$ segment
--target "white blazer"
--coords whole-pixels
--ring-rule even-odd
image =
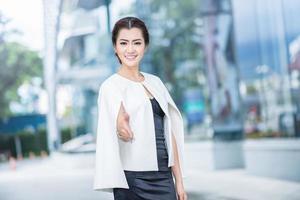
[[[155,132],[153,114],[151,103],[145,91],[144,86],[155,97],[165,114],[164,119],[164,133],[169,157],[168,164],[169,168],[174,165],[174,156],[172,144],[172,132],[176,140],[179,157],[179,161],[183,177],[185,177],[183,156],[184,148],[184,128],[181,114],[170,95],[167,89],[159,77],[145,72],[141,72],[145,78],[143,82],[136,82],[126,78],[116,73],[107,78],[100,86],[98,98],[98,120],[94,183],[94,190],[98,190],[112,192],[112,188],[129,188],[127,181],[123,170],[138,171],[158,171]],[[124,106],[130,117],[129,123],[134,135],[134,140],[131,142],[125,142],[117,137],[116,128],[117,116],[122,101]]]

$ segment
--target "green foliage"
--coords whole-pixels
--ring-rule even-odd
[[[247,85],[246,89],[247,93],[248,94],[252,94],[252,95],[257,93],[258,92],[254,85]]]
[[[71,139],[72,139],[72,131],[70,127],[68,127],[61,130],[61,142],[62,144],[66,142]]]
[[[49,150],[47,146],[47,136],[46,129],[44,128],[39,128],[36,133],[34,133],[27,131],[22,131],[17,134],[20,139],[21,143],[22,153],[24,157],[28,157],[30,153],[31,152],[32,152],[36,155],[40,155],[43,150],[49,154]],[[15,157],[16,157],[16,149],[14,140],[14,136],[10,135],[0,134],[0,152],[9,152],[9,154]],[[70,127],[66,127],[61,130],[61,140],[63,144],[71,139],[72,139],[72,128]],[[75,128],[78,131],[82,131],[86,128],[83,126],[79,126]]]
[[[20,132],[17,134],[20,139],[22,149],[22,153],[24,157],[28,157],[28,156],[30,152],[34,152],[36,155],[40,155],[41,151],[45,151],[45,152],[49,153],[49,151],[47,147],[47,136],[46,131],[43,127],[43,129],[39,129],[36,133],[25,131]],[[0,152],[9,152],[10,155],[16,157],[16,149],[14,140],[14,136],[2,134],[0,134]]]
[[[18,100],[17,90],[20,85],[25,81],[29,81],[32,77],[37,76],[42,76],[42,59],[38,56],[37,52],[32,51],[21,45],[17,43],[3,43],[0,47],[0,81],[1,79],[0,86],[0,117],[6,117],[11,115],[9,108],[9,103],[14,100]]]
[[[37,155],[39,155],[41,151],[47,151],[45,152],[49,153],[49,151],[47,147],[47,139],[46,130],[44,129],[40,129],[37,133],[23,132],[19,134],[20,140],[21,140],[22,152],[25,157],[28,157],[29,153],[29,152],[33,152]]]
[[[61,129],[61,142],[62,144],[70,140],[75,137],[85,134],[87,132],[86,127],[82,124],[75,127],[66,127]]]
[[[287,135],[284,133],[279,131],[273,130],[269,130],[265,131],[256,131],[249,133],[248,133],[245,135],[247,139],[255,139],[268,138],[289,137],[289,135]]]
[[[39,56],[37,52],[30,50],[24,46],[20,44],[12,42],[7,42],[6,39],[7,37],[17,33],[19,31],[6,28],[10,21],[0,12],[0,109],[0,118],[7,117],[11,115],[9,108],[9,103],[14,100],[18,100],[17,90],[20,85],[25,81],[29,81],[32,77],[37,76],[42,77],[42,60]]]
[[[12,137],[8,135],[0,135],[0,152],[6,152],[10,149],[13,149],[14,147],[14,142]]]

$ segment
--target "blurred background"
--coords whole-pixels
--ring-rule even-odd
[[[37,199],[112,199],[111,194],[92,191],[97,117],[97,104],[98,88],[105,79],[115,72],[119,66],[112,47],[110,33],[114,24],[119,18],[127,16],[137,16],[145,22],[150,31],[150,47],[140,66],[141,70],[159,76],[164,82],[183,115],[185,128],[187,178],[185,180],[189,199],[300,199],[300,35],[299,16],[300,0],[126,0],[42,0],[12,1],[0,0],[0,200]]]

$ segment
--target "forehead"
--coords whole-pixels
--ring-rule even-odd
[[[143,39],[142,31],[138,28],[134,28],[136,27],[130,29],[124,28],[119,31],[118,38],[116,39],[125,39],[129,40],[138,39]]]

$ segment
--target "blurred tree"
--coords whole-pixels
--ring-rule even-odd
[[[6,25],[8,24],[9,20],[10,19],[8,19],[2,15],[1,10],[0,13],[0,44],[1,46],[4,42],[4,38],[5,40],[7,32],[6,29]]]
[[[0,13],[0,118],[6,117],[12,114],[9,109],[9,103],[13,100],[18,100],[17,89],[24,81],[29,80],[34,76],[42,77],[42,60],[39,56],[37,52],[32,51],[20,44],[13,42],[7,42],[6,38],[11,35],[18,32],[14,30],[9,30],[6,28],[9,20]]]
[[[171,85],[174,90],[171,90],[176,101],[180,104],[180,97],[182,97],[182,92],[189,87],[199,86],[198,77],[203,72],[203,57],[201,45],[202,34],[201,31],[203,25],[200,17],[199,16],[201,5],[201,0],[187,0],[183,1],[177,0],[172,1],[156,0],[141,1],[137,0],[136,7],[136,14],[143,19],[148,25],[151,38],[150,49],[148,56],[150,64],[154,69],[155,72],[163,76],[163,79]]]
[[[7,25],[8,25],[11,20],[5,17],[1,12],[0,10],[0,45],[2,45],[6,40],[8,36],[15,35],[20,35],[21,33],[20,31],[15,29],[10,28],[9,29]]]

